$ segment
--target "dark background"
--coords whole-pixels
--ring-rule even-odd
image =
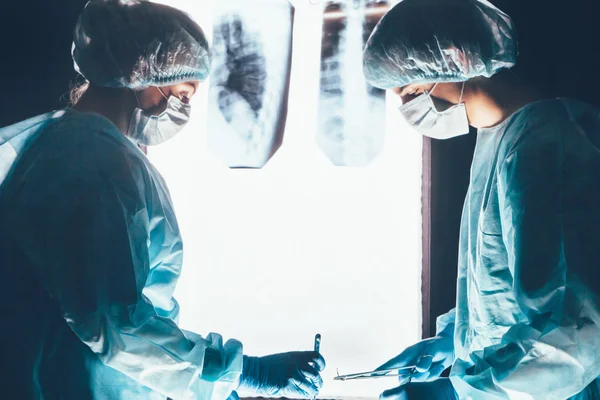
[[[0,35],[1,41],[0,86],[2,90],[0,97],[0,127],[65,106],[67,101],[61,101],[61,96],[68,94],[70,81],[75,82],[76,75],[70,55],[73,31],[78,15],[88,1],[84,0],[0,0]]]
[[[77,78],[70,55],[72,33],[77,16],[88,0],[32,0],[24,1],[0,0],[0,35],[2,39],[0,71],[0,127],[55,109],[65,106],[70,84]],[[517,74],[533,82],[553,96],[572,96],[600,106],[599,89],[600,58],[597,54],[600,46],[599,0],[493,0],[492,2],[513,17],[519,33],[520,55]],[[429,253],[425,255],[430,262],[430,270],[426,271],[425,285],[431,295],[426,301],[429,306],[424,322],[425,336],[435,327],[435,317],[453,307],[455,296],[455,286],[458,232],[462,206],[467,187],[469,170],[476,135],[470,135],[448,141],[425,141],[431,186],[429,214],[426,219],[430,222]]]
[[[600,107],[599,89],[600,59],[598,53],[600,49],[600,3],[596,0],[547,1],[533,0],[491,0],[493,4],[511,16],[519,34],[519,58],[515,73],[533,83],[546,92],[548,96],[568,96],[577,98]],[[459,229],[463,203],[468,186],[470,165],[477,135],[473,132],[469,135],[446,141],[424,140],[424,201],[430,205],[428,211],[424,207],[424,234],[429,233],[425,238],[423,279],[424,301],[423,335],[427,337],[435,334],[436,317],[454,307],[456,292],[456,282]]]

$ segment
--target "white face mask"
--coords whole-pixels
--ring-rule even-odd
[[[435,85],[431,91],[423,94],[411,101],[401,106],[399,110],[408,123],[425,136],[437,139],[447,139],[467,134],[469,133],[469,124],[465,105],[462,101],[462,96],[464,89],[464,81],[459,103],[442,112],[438,112],[431,97],[431,93],[435,89]]]
[[[168,101],[166,110],[157,116],[149,114],[144,111],[139,107],[135,109],[131,119],[127,135],[136,143],[146,146],[158,145],[170,139],[182,130],[189,120],[191,112],[191,106],[182,102],[181,100],[173,96],[167,98],[160,88],[157,88]]]

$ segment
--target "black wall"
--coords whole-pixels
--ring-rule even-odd
[[[69,91],[69,82],[74,81],[77,75],[74,71],[70,53],[74,26],[80,12],[88,1],[84,0],[2,0],[0,4],[0,36],[1,40],[0,71],[0,127],[55,109],[63,107],[67,104],[60,98]]]
[[[519,63],[515,71],[519,74],[549,91],[551,95],[576,97],[600,107],[600,100],[598,96],[600,85],[598,74],[600,70],[600,58],[598,54],[600,47],[600,25],[599,21],[600,3],[596,0],[571,0],[567,1],[549,0],[491,0],[494,4],[511,16],[519,32],[520,54]]]
[[[567,1],[545,0],[492,0],[491,2],[511,16],[519,34],[520,53],[515,73],[533,83],[546,92],[548,96],[567,96],[577,98],[600,107],[600,5],[597,0],[573,0]],[[476,135],[473,131],[470,135],[446,141],[425,140],[425,148],[430,154],[431,195],[430,224],[430,270],[423,280],[430,289],[430,298],[423,303],[430,308],[424,311],[424,338],[435,334],[436,317],[454,307],[456,295],[456,283],[458,239],[463,202],[467,191],[471,161],[475,144]]]

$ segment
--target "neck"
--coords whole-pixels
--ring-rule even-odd
[[[81,112],[87,112],[99,114],[111,121],[123,134],[127,134],[131,117],[137,105],[133,97],[128,89],[118,89],[97,87],[92,85],[73,108],[74,109]]]
[[[540,100],[544,98],[543,94],[536,89],[520,80],[509,71],[504,71],[490,78],[476,78],[468,81],[465,87],[464,101],[466,106],[469,121],[471,125],[477,128],[483,128],[492,127],[502,122],[519,109],[532,102]]]

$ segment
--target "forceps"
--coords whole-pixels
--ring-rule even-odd
[[[366,372],[343,375],[339,375],[339,371],[336,377],[334,377],[334,380],[345,381],[349,380],[366,379],[374,379],[383,378],[404,376],[408,378],[407,383],[410,382],[414,373],[417,372],[417,366],[420,364],[421,360],[428,357],[433,358],[433,356],[429,355],[424,355],[420,357],[415,365],[405,366],[407,367],[385,369]],[[390,372],[398,372],[395,374],[390,374]]]

